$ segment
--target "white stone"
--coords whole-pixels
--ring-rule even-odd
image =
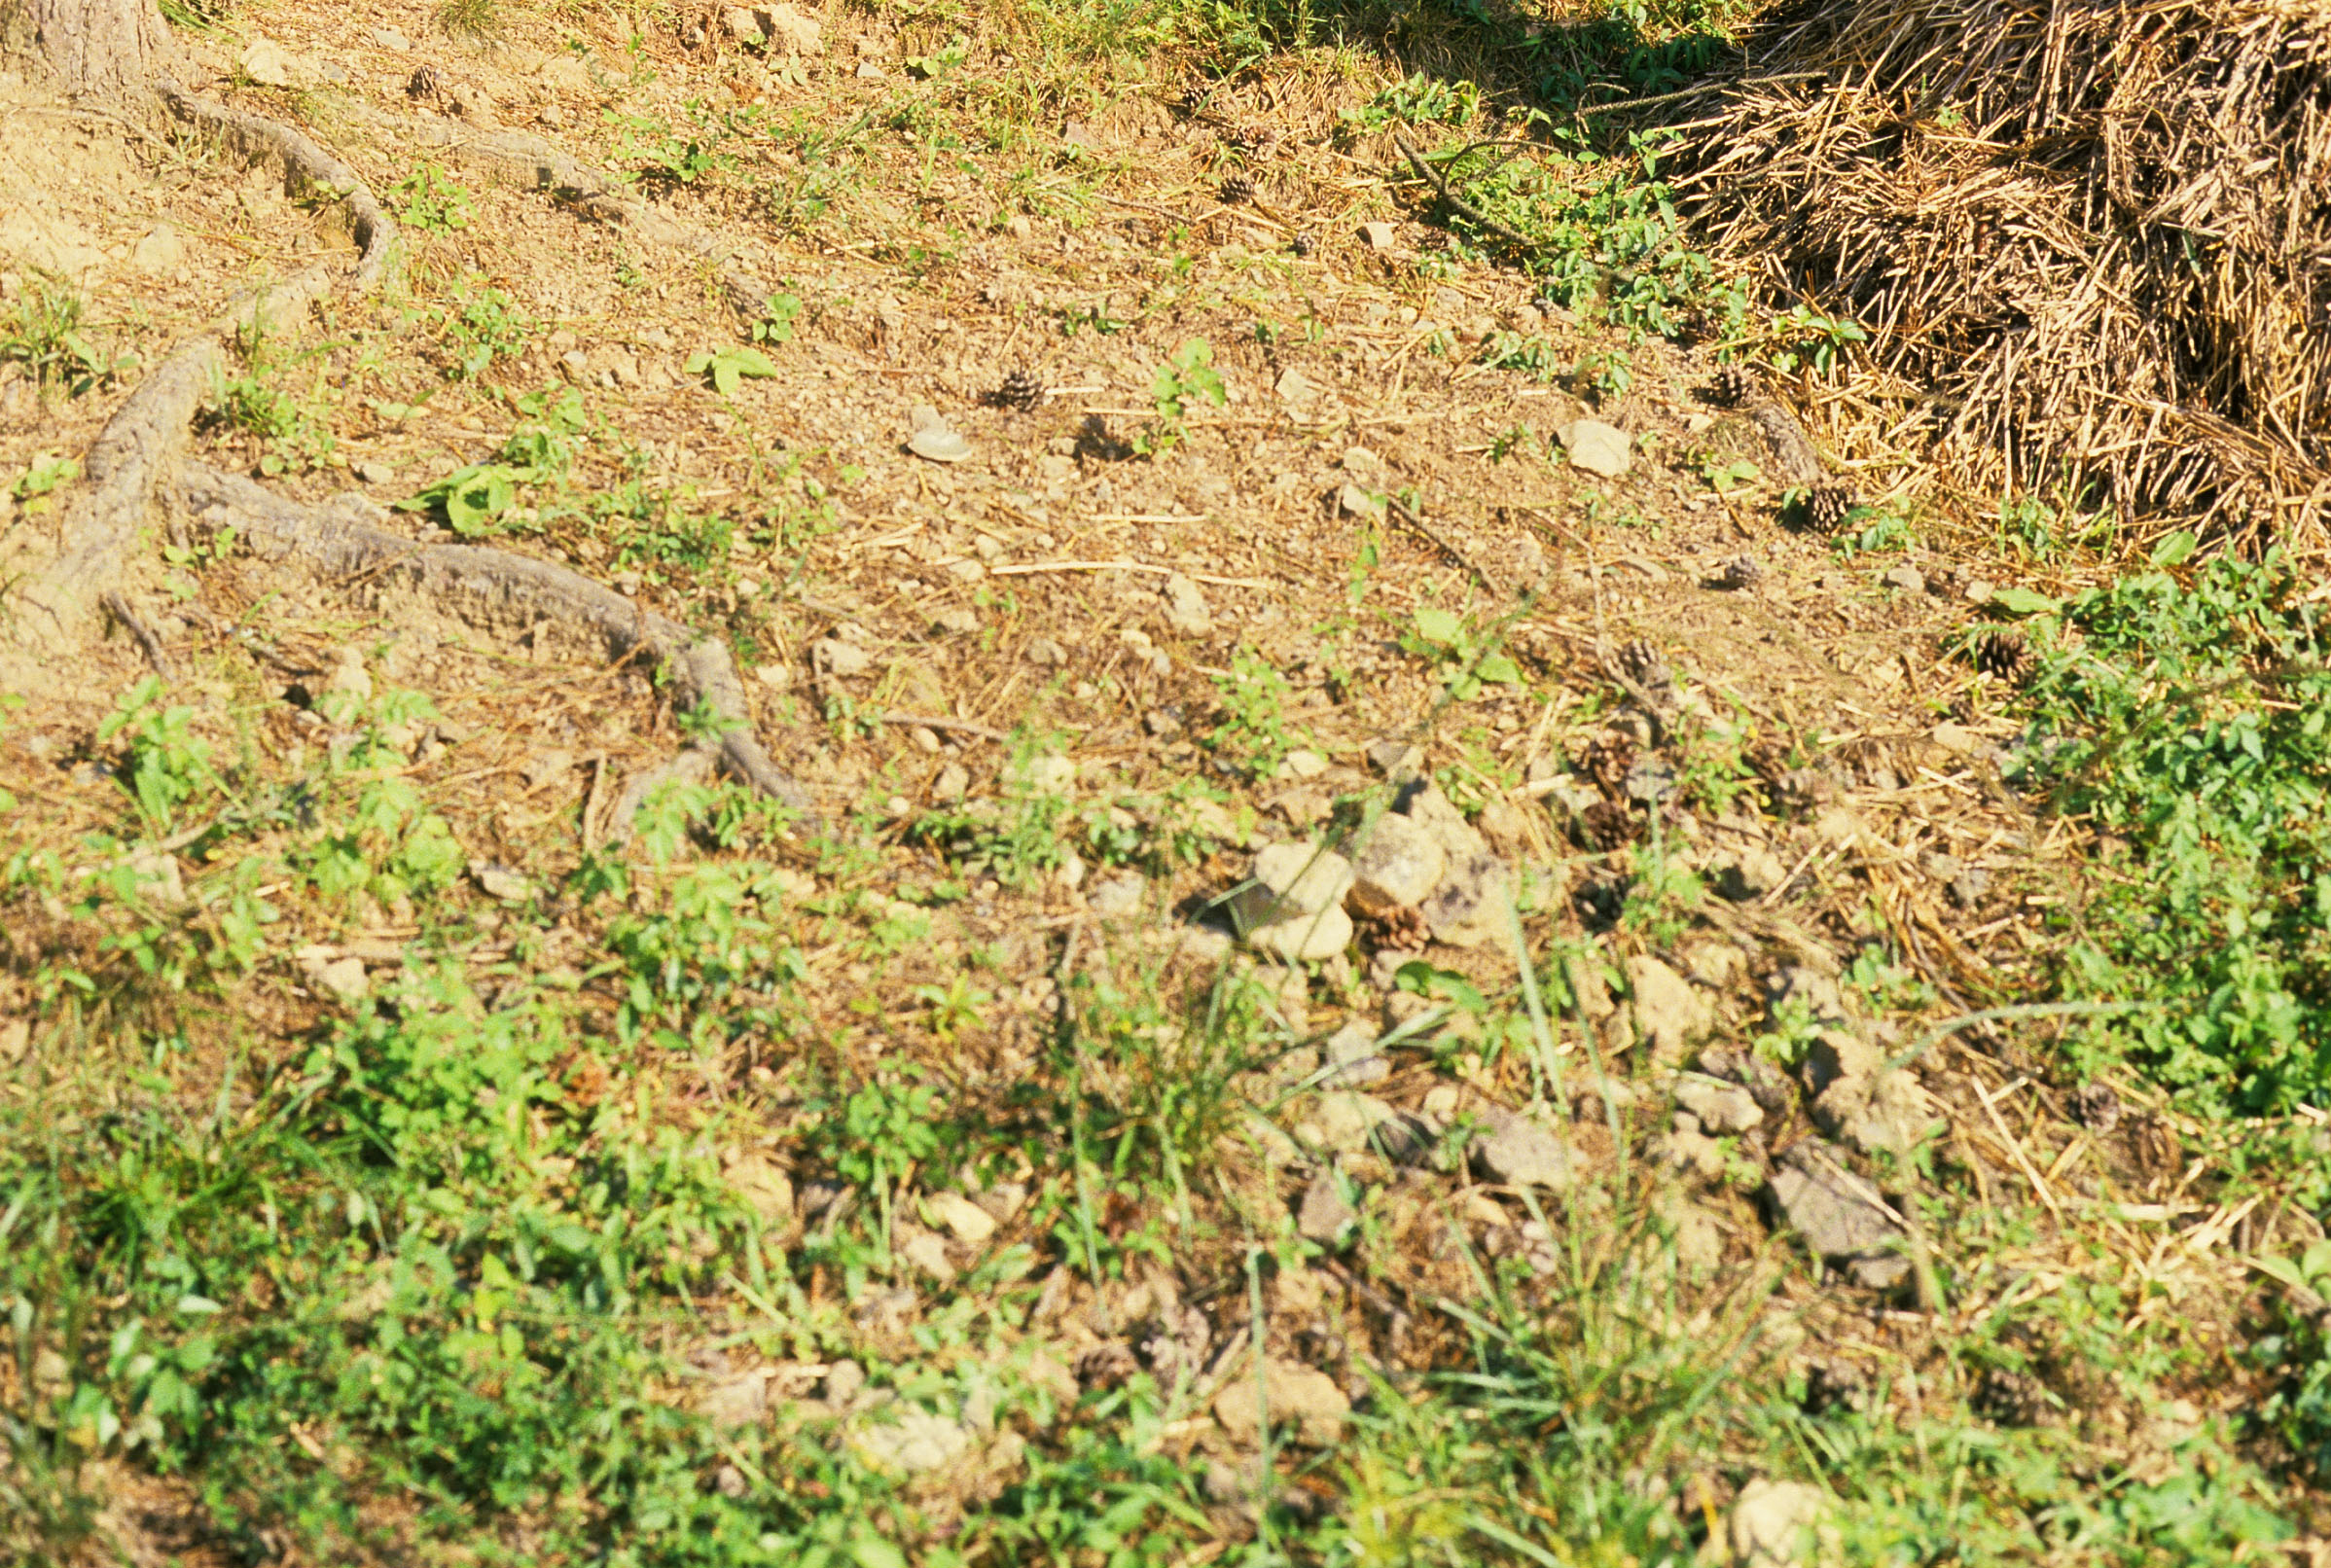
[[[1580,419],[1561,427],[1559,434],[1572,466],[1602,478],[1615,479],[1623,476],[1632,467],[1632,441],[1624,431],[1599,420]]]
[[[1821,1528],[1830,1505],[1828,1495],[1817,1487],[1795,1482],[1777,1482],[1760,1479],[1748,1482],[1739,1493],[1726,1521],[1726,1537],[1734,1568],[1806,1568],[1811,1559],[1809,1547],[1827,1554],[1824,1537],[1835,1532]]]
[[[1250,875],[1259,886],[1249,891],[1264,895],[1253,902],[1258,915],[1267,910],[1283,918],[1288,912],[1309,913],[1326,909],[1340,903],[1352,885],[1353,868],[1344,857],[1306,841],[1296,840],[1269,845],[1254,856]]]
[[[924,1197],[922,1205],[928,1216],[967,1245],[978,1246],[987,1241],[996,1230],[996,1220],[989,1213],[958,1193],[941,1192]]]
[[[538,80],[555,90],[579,94],[589,93],[593,87],[589,66],[585,61],[570,55],[553,56],[543,64],[538,73]]]
[[[1166,601],[1166,620],[1170,628],[1185,635],[1201,636],[1213,631],[1214,623],[1209,606],[1196,582],[1184,574],[1176,572],[1166,577],[1163,590]]]
[[[1344,951],[1351,943],[1355,930],[1350,916],[1339,906],[1317,911],[1257,926],[1247,931],[1245,941],[1257,950],[1269,952],[1290,962],[1321,962]]]
[[[1394,248],[1397,241],[1397,231],[1392,223],[1384,221],[1374,221],[1361,225],[1358,232],[1363,244],[1376,251],[1386,252]]]
[[[260,86],[281,88],[290,86],[297,71],[297,63],[292,55],[280,46],[262,36],[249,45],[238,58],[238,63],[244,74],[254,83]]]
[[[1681,1063],[1690,1046],[1704,1037],[1713,1024],[1709,1006],[1679,974],[1660,960],[1642,953],[1630,957],[1625,965],[1638,1030],[1655,1063],[1671,1066]]]
[[[1251,1365],[1234,1373],[1213,1401],[1213,1414],[1227,1436],[1241,1447],[1253,1447],[1259,1439],[1265,1409],[1274,1428],[1284,1421],[1294,1424],[1303,1443],[1315,1446],[1331,1446],[1341,1439],[1351,1408],[1347,1398],[1328,1374],[1299,1363],[1270,1357],[1259,1380]]]

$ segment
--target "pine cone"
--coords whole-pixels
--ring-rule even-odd
[[[1822,532],[1835,532],[1842,526],[1856,504],[1851,492],[1843,485],[1818,485],[1811,490],[1806,501],[1808,517],[1814,528]]]
[[[2020,679],[2027,670],[2031,658],[2027,641],[2021,631],[2011,628],[1989,628],[1971,643],[1971,651],[1975,667],[1982,673],[2006,680]]]
[[[2024,1428],[2053,1424],[2057,1409],[2045,1383],[2033,1375],[1994,1367],[1983,1372],[1968,1402],[1975,1412],[1997,1425]]]
[[[1023,412],[1035,410],[1042,403],[1046,393],[1044,382],[1022,366],[1012,371],[997,388],[988,395],[988,400],[993,406],[1014,409]]]
[[[1290,241],[1290,250],[1299,259],[1307,258],[1313,252],[1314,242],[1307,232],[1298,232]]]
[[[1628,678],[1655,696],[1673,686],[1672,672],[1662,655],[1649,642],[1638,638],[1626,643],[1616,653],[1616,668]]]
[[[1709,579],[1711,587],[1725,590],[1736,590],[1753,587],[1764,577],[1764,569],[1752,556],[1741,554],[1724,563]]]
[[[433,97],[439,94],[443,88],[443,82],[439,72],[432,65],[422,64],[412,73],[406,85],[406,90],[409,96],[415,99]]]
[[[1426,946],[1430,934],[1421,910],[1414,906],[1397,906],[1373,918],[1371,922],[1375,929],[1376,944],[1379,950],[1397,951],[1418,951]]]
[[[1198,118],[1205,112],[1209,94],[1203,87],[1194,85],[1183,89],[1176,96],[1173,107],[1185,117]]]
[[[2111,1132],[2120,1122],[2121,1108],[2117,1094],[2107,1084],[2090,1083],[2076,1087],[2069,1096],[2069,1109],[2074,1120],[2094,1132],[2104,1134]]]
[[[1636,760],[1637,751],[1633,738],[1621,731],[1613,731],[1589,741],[1581,755],[1576,771],[1610,801],[1625,800],[1625,782]]]
[[[1275,147],[1280,139],[1279,132],[1273,127],[1256,123],[1246,123],[1235,127],[1230,133],[1228,139],[1231,145],[1242,152],[1251,155],[1265,153]]]
[[[1757,380],[1753,372],[1745,365],[1735,362],[1719,366],[1713,375],[1708,390],[1712,401],[1725,407],[1737,407],[1752,396],[1757,389]]]
[[[1252,180],[1243,175],[1235,174],[1222,181],[1219,193],[1221,201],[1228,205],[1238,205],[1251,201],[1256,194]]]
[[[1120,1387],[1142,1369],[1132,1347],[1121,1340],[1108,1340],[1093,1345],[1079,1355],[1074,1365],[1074,1373],[1082,1387],[1108,1390]]]
[[[1593,802],[1580,814],[1579,831],[1586,847],[1598,852],[1606,852],[1620,848],[1633,841],[1639,832],[1640,820],[1631,808],[1614,801],[1605,800]]]

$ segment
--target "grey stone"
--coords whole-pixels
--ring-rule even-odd
[[[1089,909],[1102,918],[1113,918],[1134,913],[1140,907],[1146,887],[1144,879],[1136,873],[1126,873],[1097,881],[1087,895]]]
[[[729,1430],[751,1425],[761,1420],[768,1410],[767,1385],[769,1374],[767,1369],[757,1369],[741,1374],[726,1378],[710,1386],[699,1400],[698,1409],[715,1430]]]
[[[936,802],[950,802],[960,800],[968,791],[970,780],[968,770],[960,764],[951,763],[943,767],[931,787],[931,797]]]
[[[909,450],[931,461],[950,464],[963,461],[972,455],[972,446],[929,405],[917,405],[913,411],[913,429],[908,443]]]
[[[1358,232],[1362,243],[1374,250],[1386,253],[1396,247],[1398,231],[1392,223],[1381,221],[1373,221],[1361,225]]]
[[[866,1372],[861,1365],[849,1359],[829,1363],[823,1381],[821,1396],[829,1407],[836,1409],[847,1409],[866,1383]]]
[[[1788,867],[1775,852],[1766,845],[1748,845],[1724,855],[1711,864],[1712,880],[1719,895],[1733,902],[1742,902],[1763,897],[1781,884],[1788,874]]]
[[[1574,1180],[1574,1157],[1568,1146],[1539,1122],[1501,1108],[1491,1108],[1480,1118],[1484,1134],[1474,1142],[1471,1152],[1474,1167],[1485,1180],[1511,1187],[1540,1187],[1559,1193],[1567,1192]]]
[[[1914,1152],[1919,1144],[1948,1131],[1949,1125],[1932,1096],[1906,1072],[1893,1070],[1867,1077],[1843,1077],[1827,1086],[1811,1107],[1814,1122],[1827,1134],[1871,1155],[1883,1151],[1900,1158]]]
[[[1303,1238],[1331,1249],[1340,1245],[1349,1229],[1358,1224],[1358,1212],[1345,1196],[1343,1181],[1333,1169],[1322,1169],[1314,1177],[1306,1192],[1298,1212],[1297,1229]]]
[[[1356,1154],[1369,1147],[1373,1133],[1383,1124],[1398,1119],[1400,1113],[1386,1102],[1375,1096],[1348,1090],[1322,1092],[1309,1118],[1308,1130],[1325,1150],[1339,1154]]]
[[[1807,1050],[1798,1072],[1809,1092],[1818,1098],[1841,1081],[1853,1081],[1868,1085],[1883,1069],[1885,1057],[1874,1044],[1844,1028],[1830,1027],[1821,1029]]]
[[[928,1194],[921,1203],[928,1218],[943,1226],[961,1242],[974,1247],[984,1245],[993,1234],[997,1227],[996,1219],[984,1208],[958,1193],[945,1191]]]
[[[1769,1181],[1769,1191],[1780,1214],[1817,1257],[1842,1267],[1860,1284],[1873,1289],[1889,1289],[1901,1283],[1910,1271],[1910,1262],[1898,1251],[1905,1232],[1873,1189],[1845,1169],[1833,1151],[1811,1139],[1791,1147]]]
[[[1404,782],[1415,777],[1422,766],[1423,754],[1414,743],[1394,737],[1384,737],[1371,743],[1365,751],[1370,765],[1386,777],[1396,782]]]
[[[1632,439],[1623,431],[1600,420],[1579,419],[1561,427],[1558,433],[1572,465],[1598,477],[1614,479],[1624,476],[1632,467]]]
[[[1352,866],[1340,855],[1302,839],[1269,845],[1256,854],[1250,868],[1250,882],[1234,901],[1234,913],[1246,920],[1276,920],[1327,910],[1340,905],[1352,885]]]
[[[1804,962],[1784,966],[1774,975],[1767,993],[1767,1017],[1769,1023],[1778,1023],[1793,1005],[1801,1003],[1811,1019],[1817,1023],[1840,1023],[1846,1016],[1840,991],[1833,974],[1826,974]]]
[[[1822,1525],[1829,1509],[1828,1494],[1811,1485],[1757,1479],[1743,1486],[1725,1520],[1725,1540],[1733,1568],[1807,1568],[1817,1556],[1829,1556],[1834,1527],[1825,1530]]]
[[[1440,842],[1449,861],[1453,865],[1489,853],[1488,843],[1435,783],[1418,781],[1403,791],[1397,809],[1416,822]]]
[[[1714,1183],[1725,1175],[1726,1162],[1721,1145],[1703,1131],[1696,1115],[1684,1110],[1677,1114],[1671,1130],[1655,1141],[1652,1153],[1656,1160],[1680,1174],[1704,1183]]]
[[[850,1443],[860,1455],[878,1467],[914,1476],[941,1469],[969,1451],[973,1436],[958,1422],[932,1413],[903,1401],[884,1408],[881,1413],[890,1419],[879,1423],[869,1420],[852,1431]]]
[[[1452,864],[1419,908],[1433,940],[1452,947],[1475,947],[1512,939],[1509,909],[1511,899],[1510,874],[1503,861],[1486,850]]]
[[[917,1272],[942,1285],[952,1283],[956,1270],[948,1256],[944,1239],[934,1232],[923,1231],[910,1236],[900,1242],[896,1249],[899,1258],[912,1265]]]
[[[1925,581],[1916,567],[1903,563],[1891,568],[1883,574],[1882,582],[1907,594],[1921,595],[1927,590]]]
[[[279,45],[263,37],[255,40],[244,50],[237,62],[250,81],[260,86],[281,88],[290,86],[299,70],[297,59]]]
[[[1364,1023],[1347,1024],[1329,1039],[1323,1049],[1323,1066],[1326,1070],[1321,1082],[1322,1087],[1333,1088],[1354,1088],[1379,1081],[1390,1075],[1390,1063],[1375,1050],[1375,1032]]]
[[[1653,1063],[1665,1066],[1679,1065],[1687,1056],[1690,1048],[1706,1035],[1713,1023],[1710,1007],[1679,974],[1659,959],[1643,954],[1630,956],[1625,965],[1639,1036],[1648,1047]]]
[[[391,28],[377,27],[370,30],[369,37],[377,46],[398,53],[409,53],[412,47],[411,40],[401,32]]]
[[[1340,1441],[1351,1409],[1348,1398],[1329,1375],[1303,1364],[1273,1357],[1265,1360],[1260,1379],[1249,1367],[1234,1373],[1213,1400],[1212,1412],[1227,1436],[1242,1448],[1257,1445],[1266,1407],[1273,1426],[1291,1422],[1305,1444],[1326,1447]]]
[[[1746,1088],[1735,1084],[1697,1075],[1685,1075],[1678,1081],[1675,1091],[1676,1104],[1695,1115],[1707,1132],[1720,1136],[1743,1133],[1761,1124],[1766,1114]]]
[[[1355,481],[1345,483],[1338,492],[1338,506],[1342,515],[1361,520],[1380,520],[1386,515],[1387,503],[1383,497],[1361,483]]]
[[[871,666],[872,657],[866,649],[836,638],[824,638],[811,645],[812,659],[825,675],[846,677],[863,674]]]
[[[1440,840],[1411,816],[1386,812],[1366,830],[1352,860],[1354,878],[1348,897],[1349,906],[1363,915],[1381,916],[1400,908],[1420,905],[1441,881],[1449,860]]]
[[[1349,945],[1355,934],[1352,919],[1341,907],[1332,907],[1318,911],[1256,925],[1245,931],[1244,940],[1257,950],[1272,953],[1289,962],[1321,962],[1342,952]]]
[[[1178,571],[1167,576],[1162,590],[1166,601],[1166,620],[1171,629],[1184,635],[1201,636],[1212,632],[1214,624],[1210,609],[1197,583]]]

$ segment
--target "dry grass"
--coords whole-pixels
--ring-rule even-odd
[[[1940,457],[1968,487],[2038,488],[2062,478],[2093,481],[2127,517],[2194,514],[2235,540],[2321,551],[2331,508],[2331,11],[2287,0],[2059,0],[2045,7],[1993,0],[1831,2],[1785,11],[1754,38],[1720,116],[1701,119],[1688,200],[1730,249],[1758,260],[1781,292],[1851,313],[1871,329],[1878,361],[1936,393],[1922,420]]]

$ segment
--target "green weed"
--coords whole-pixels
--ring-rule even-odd
[[[44,392],[54,383],[75,398],[113,380],[124,364],[124,357],[99,347],[87,319],[87,304],[81,294],[64,280],[35,271],[24,276],[18,298],[0,315],[0,364],[20,364]]]

